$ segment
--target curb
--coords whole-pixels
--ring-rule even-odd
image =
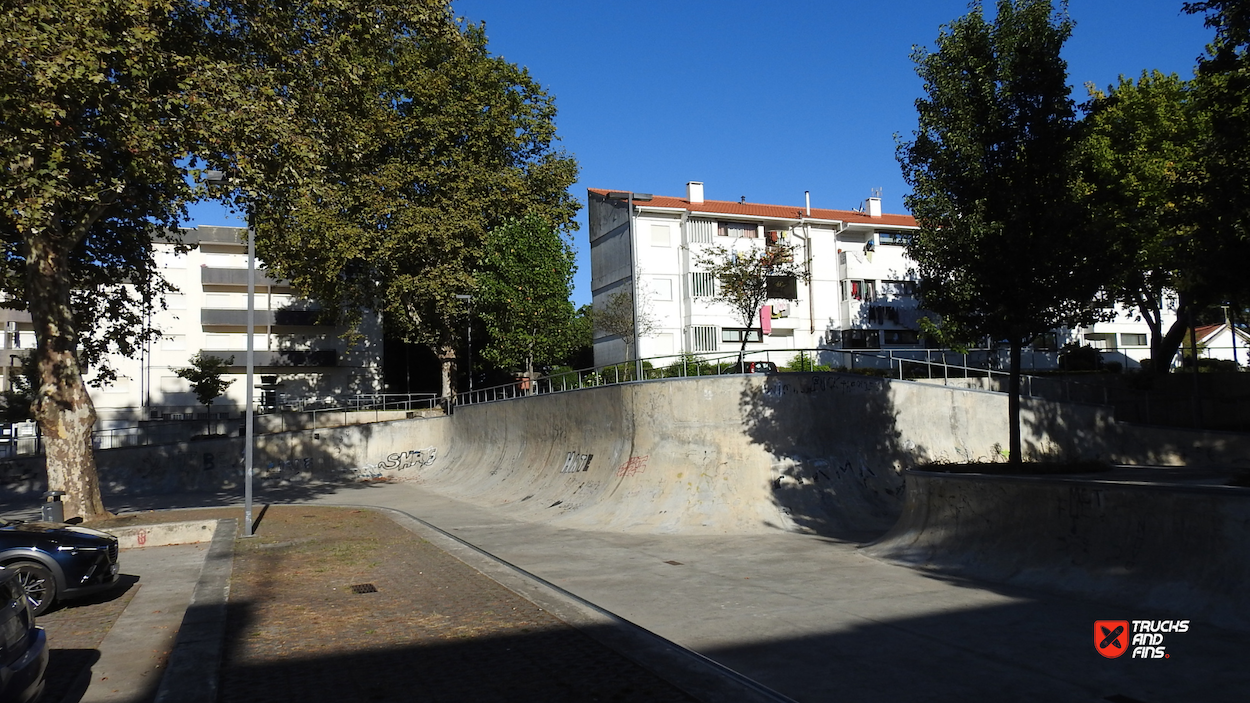
[[[117,537],[120,549],[166,546],[207,542],[214,538],[218,520],[204,520],[154,524],[137,526],[113,528],[102,530]]]
[[[226,623],[226,616],[237,526],[236,519],[217,520],[208,553],[189,606],[184,616],[164,674],[154,699],[155,703],[216,703]]]
[[[703,703],[796,703],[796,701],[694,651],[680,646],[636,624],[618,616],[417,517],[394,508],[360,505],[338,507],[360,507],[379,511],[449,554],[510,590],[529,600],[574,628],[660,677]]]

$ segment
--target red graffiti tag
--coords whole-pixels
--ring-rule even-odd
[[[645,456],[632,457],[616,470],[616,475],[620,477],[628,477],[644,472],[650,455],[643,455]]]

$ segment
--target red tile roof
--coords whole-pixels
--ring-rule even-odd
[[[1207,337],[1218,331],[1222,331],[1225,326],[1224,324],[1214,324],[1216,325],[1199,326],[1195,328],[1195,332],[1200,343],[1208,338]]]
[[[648,201],[635,201],[636,205],[643,206],[683,209],[693,213],[740,215],[786,219],[800,219],[808,217],[804,206],[787,206],[727,201],[706,200],[700,203],[692,203],[683,198],[655,195]],[[816,219],[895,226],[916,227],[916,222],[911,215],[885,214],[879,217],[870,217],[864,212],[818,208],[812,208],[810,218]],[[605,189],[589,188],[589,192],[602,196],[615,192],[629,192]]]

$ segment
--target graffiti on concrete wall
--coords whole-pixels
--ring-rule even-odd
[[[833,392],[866,392],[880,389],[882,385],[881,380],[866,377],[817,375],[797,381],[777,379],[766,381],[763,390],[764,395],[778,397],[790,395],[800,395]]]
[[[302,473],[310,473],[312,468],[312,459],[308,457],[267,462],[265,469],[256,473],[262,478],[275,478],[286,479],[295,477]]]
[[[630,457],[627,461],[618,468],[615,473],[617,477],[630,477],[645,472],[646,467],[649,460],[649,455]]]
[[[574,452],[568,452],[561,473],[574,473],[588,471],[593,454],[581,454]]]
[[[386,471],[399,472],[416,467],[427,467],[434,463],[437,457],[437,450],[435,446],[422,449],[393,453],[389,454],[385,459],[374,464],[370,464],[360,467],[348,469],[348,473],[358,480],[366,480],[383,478]]]

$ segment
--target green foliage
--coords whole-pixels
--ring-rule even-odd
[[[1102,369],[1103,361],[1100,351],[1092,346],[1072,342],[1064,345],[1059,352],[1058,357],[1059,369],[1065,371],[1092,371]]]
[[[499,367],[516,367],[530,372],[537,365],[563,358],[576,343],[575,312],[569,299],[575,267],[573,247],[559,232],[534,214],[509,222],[487,233],[482,264],[476,276],[475,314],[483,321],[490,338],[482,352],[482,357]]]
[[[1077,124],[1060,49],[1072,31],[1063,3],[1057,13],[1049,0],[998,0],[993,23],[986,21],[980,2],[973,2],[969,13],[941,29],[935,51],[917,47],[913,56],[927,96],[916,101],[919,122],[912,141],[898,144],[898,158],[913,193],[904,199],[921,228],[908,247],[920,279],[921,303],[961,336],[988,336],[1011,344],[1009,423],[1011,460],[1020,460],[1019,408],[1020,350],[1023,343],[1059,325],[1074,326],[1094,318],[1091,303],[1102,282],[1101,255],[1106,252],[1105,233],[1089,225],[1077,192]]]
[[[1243,307],[1250,298],[1250,278],[1245,277],[1244,262],[1250,259],[1250,179],[1245,178],[1250,165],[1250,74],[1250,7],[1239,0],[1212,0],[1208,2],[1188,2],[1183,6],[1187,12],[1204,14],[1207,27],[1215,29],[1216,34],[1206,56],[1200,58],[1193,85],[1193,99],[1196,108],[1208,121],[1208,132],[1197,148],[1197,159],[1200,167],[1193,191],[1201,206],[1194,214],[1199,235],[1193,240],[1193,251],[1200,277],[1195,283],[1194,310],[1213,304],[1231,301]]]
[[[1201,174],[1197,150],[1209,130],[1207,116],[1196,107],[1191,86],[1174,75],[1166,75],[1145,71],[1137,82],[1123,78],[1106,92],[1091,89],[1081,148],[1083,198],[1097,227],[1111,236],[1104,257],[1107,277],[1103,288],[1108,300],[1136,309],[1151,330],[1152,358],[1172,358],[1189,319],[1182,315],[1166,334],[1162,326],[1164,312],[1175,306],[1176,294],[1187,311],[1196,296],[1203,297],[1206,266],[1197,258],[1195,216],[1201,204],[1194,187]]]
[[[578,174],[575,161],[555,148],[554,103],[525,69],[489,54],[483,28],[446,22],[389,37],[382,51],[349,57],[365,96],[351,113],[328,125],[327,150],[317,168],[333,176],[314,188],[288,193],[262,210],[256,246],[271,268],[348,325],[359,323],[362,309],[380,310],[391,333],[407,341],[429,345],[445,362],[445,387],[451,377],[446,371],[462,344],[467,305],[454,296],[474,293],[475,277],[483,261],[488,231],[531,214],[559,232],[571,227],[578,204],[566,191]]]
[[[780,366],[778,370],[790,372],[828,372],[833,370],[832,366],[825,364],[817,364],[812,356],[806,352],[801,351],[787,364]]]
[[[942,28],[935,53],[919,47],[913,56],[928,96],[916,101],[919,122],[914,141],[899,143],[898,156],[913,193],[905,199],[921,228],[908,249],[920,275],[923,306],[942,315],[942,323],[970,333],[1023,342],[1051,328],[1085,318],[1101,277],[1097,256],[1105,250],[1096,233],[1084,225],[1074,192],[1076,122],[1060,48],[1071,32],[1071,22],[1043,0],[999,0],[993,25],[984,19],[979,2],[971,13]]]
[[[228,359],[207,355],[198,352],[189,359],[190,366],[173,369],[175,375],[188,381],[199,402],[207,407],[211,407],[212,403],[224,394],[233,381],[222,378],[234,361],[233,356]]]

